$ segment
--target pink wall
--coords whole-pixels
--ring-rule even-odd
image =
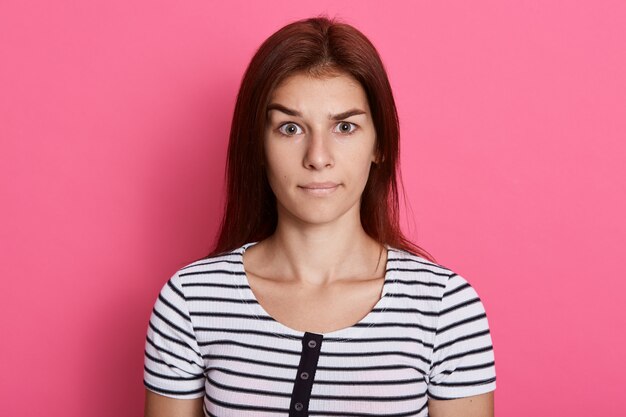
[[[442,262],[470,280],[485,302],[493,333],[498,379],[496,405],[498,416],[626,416],[623,379],[626,318],[623,310],[626,192],[626,7],[624,1],[455,1],[435,2],[325,1],[105,1],[17,1],[0,3],[0,237],[0,330],[0,416],[140,416],[143,403],[142,368],[146,325],[158,290],[175,269],[207,253],[219,220],[226,139],[238,82],[253,51],[265,37],[289,21],[324,12],[343,17],[370,36],[385,60],[396,95],[402,124],[403,174],[412,216],[404,216],[410,235]]]

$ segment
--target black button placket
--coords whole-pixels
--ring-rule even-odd
[[[314,379],[322,343],[323,335],[314,333],[305,332],[302,341],[302,351],[291,398],[291,402],[289,416],[294,417],[308,416],[308,408]]]

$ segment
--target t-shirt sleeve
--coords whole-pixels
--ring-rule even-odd
[[[454,274],[448,278],[441,302],[430,370],[428,392],[430,399],[453,399],[481,394],[495,390],[496,384],[494,353],[486,313],[482,302],[473,287],[461,276]]]
[[[204,393],[204,363],[199,349],[187,304],[180,281],[180,277],[176,274],[164,285],[154,305],[149,322],[145,347],[144,366],[144,384],[147,389],[162,395],[174,398],[187,399],[202,397]]]

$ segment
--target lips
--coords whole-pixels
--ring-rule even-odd
[[[300,186],[301,188],[317,190],[329,189],[336,188],[339,184],[332,182],[324,182],[320,183],[313,183],[305,184]]]
[[[319,196],[323,196],[328,195],[334,192],[338,188],[340,184],[332,182],[313,182],[315,183],[310,183],[298,186],[303,191],[310,195]]]

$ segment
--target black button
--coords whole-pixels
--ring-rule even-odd
[[[301,411],[304,408],[302,403],[299,402],[294,405],[296,406],[294,406],[297,411]]]
[[[308,342],[308,346],[311,348],[315,348],[317,346],[317,342],[315,340],[311,340]]]
[[[305,380],[309,378],[309,374],[306,372],[302,372],[300,375],[301,379]]]

